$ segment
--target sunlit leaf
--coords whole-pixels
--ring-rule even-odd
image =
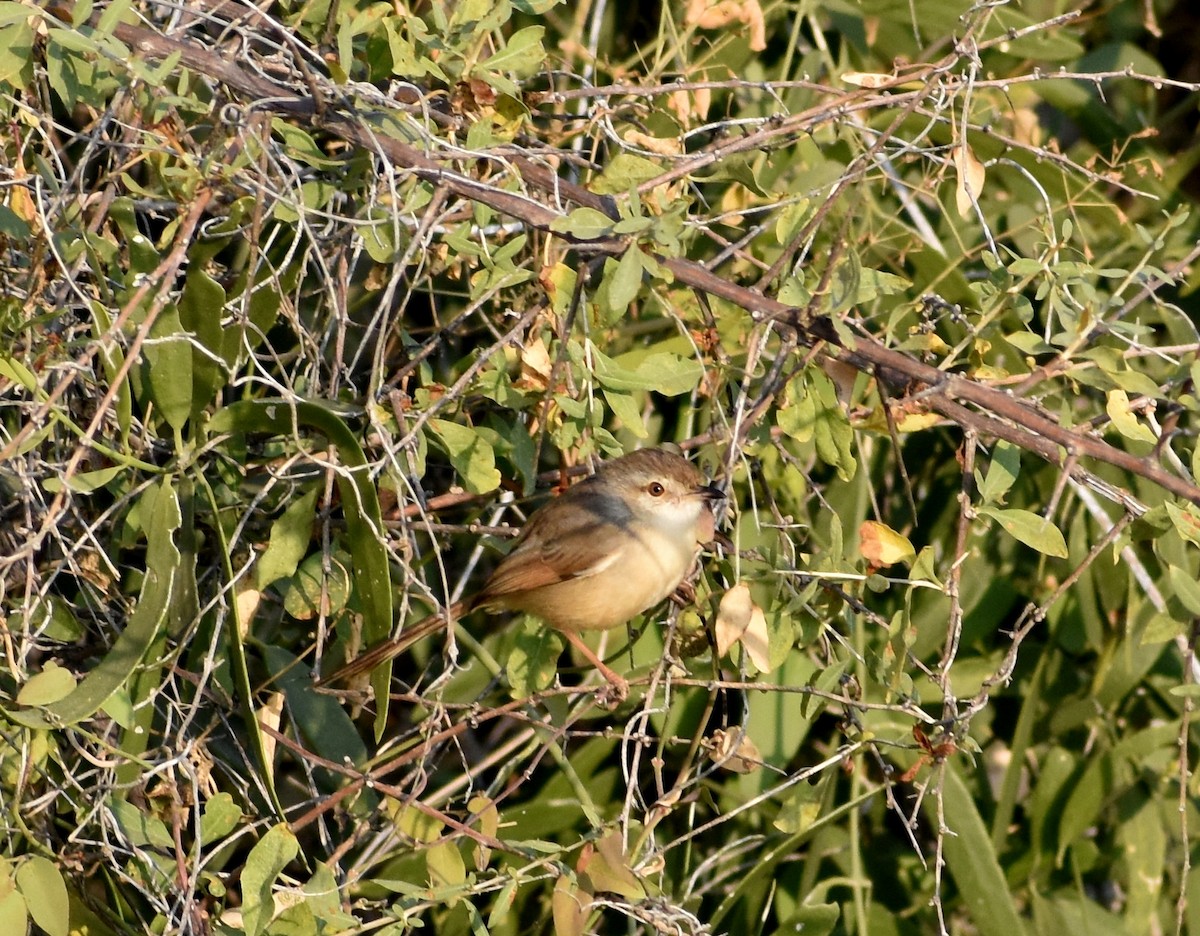
[[[1066,543],[1061,532],[1046,519],[1030,511],[1022,509],[1003,509],[983,507],[978,510],[980,515],[994,518],[1002,529],[1024,544],[1044,554],[1058,558],[1066,558],[1068,554]]]

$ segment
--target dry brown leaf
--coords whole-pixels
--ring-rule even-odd
[[[627,142],[635,146],[639,146],[658,155],[667,156],[677,156],[683,152],[682,144],[678,139],[657,137],[634,130],[630,130],[625,133],[624,138]]]
[[[686,126],[690,126],[692,113],[691,99],[687,91],[681,90],[672,92],[667,99],[668,106],[676,115],[680,123]]]
[[[735,22],[747,25],[750,29],[749,47],[753,51],[762,51],[766,48],[765,33],[765,18],[758,0],[718,0],[714,3],[709,0],[690,0],[685,15],[685,23],[704,29],[721,29]]]
[[[870,89],[875,89],[892,84],[895,80],[895,76],[890,74],[851,71],[844,73],[839,77],[841,81],[852,86]]]
[[[268,697],[264,705],[257,709],[256,714],[257,722],[277,733],[280,726],[285,694],[281,692],[273,692]],[[266,766],[267,770],[273,772],[274,756],[276,742],[272,732],[263,732],[262,737]]]
[[[721,599],[714,628],[718,659],[724,657],[732,646],[739,640],[748,627],[755,608],[748,586],[743,583],[738,583],[728,590]]]
[[[974,155],[969,146],[964,141],[954,149],[954,161],[957,172],[956,199],[956,206],[961,218],[971,218],[974,214],[974,205],[982,192],[986,176],[986,170]]]
[[[859,373],[858,369],[847,363],[836,360],[830,359],[820,361],[820,367],[833,382],[838,400],[843,406],[848,408],[853,398],[853,392]]]
[[[237,618],[243,639],[247,634],[262,598],[262,592],[250,586],[242,587],[236,594],[235,601],[238,614]]]
[[[740,638],[741,644],[751,661],[758,670],[763,673],[769,672],[771,668],[769,653],[769,633],[764,612],[760,607],[754,604],[748,626]]]
[[[547,346],[542,339],[538,338],[525,344],[521,351],[520,359],[521,363],[520,375],[514,385],[521,389],[544,390],[548,386],[553,367]]]
[[[737,729],[727,732],[718,728],[712,735],[712,760],[725,769],[742,774],[749,773],[761,767],[763,762],[760,751],[743,730]]]

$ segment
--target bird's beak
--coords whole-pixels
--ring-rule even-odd
[[[709,502],[713,502],[725,499],[725,493],[714,485],[705,485],[696,489],[694,493]]]

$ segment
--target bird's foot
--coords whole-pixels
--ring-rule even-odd
[[[605,674],[606,684],[597,689],[595,697],[598,704],[610,710],[615,710],[628,698],[629,690],[628,682],[622,677],[609,669]]]

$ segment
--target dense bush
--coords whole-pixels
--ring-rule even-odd
[[[0,265],[0,831],[0,932],[179,933],[493,932],[1130,933],[1200,931],[1194,893],[1196,624],[1200,617],[1195,295],[1195,71],[1178,11],[1127,0],[1068,10],[1057,4],[706,2],[651,5],[514,0],[249,5],[0,2]],[[679,444],[728,492],[722,537],[704,557],[694,592],[595,642],[633,690],[615,711],[597,702],[598,676],[537,622],[470,614],[371,673],[370,685],[317,687],[314,676],[478,587],[532,507],[599,459],[660,442]]]

